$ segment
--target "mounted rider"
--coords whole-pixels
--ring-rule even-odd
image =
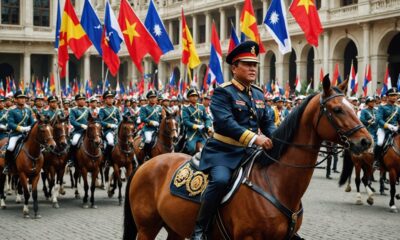
[[[142,144],[146,157],[151,157],[151,150],[153,143],[153,136],[158,130],[160,124],[161,118],[161,107],[157,105],[157,94],[154,90],[150,90],[146,96],[148,100],[148,104],[141,107],[140,112],[140,116],[141,122],[145,123],[145,124],[142,130]]]
[[[223,84],[216,88],[212,97],[211,110],[214,117],[214,126],[215,132],[212,138],[208,140],[202,152],[199,170],[206,171],[209,175],[210,180],[202,196],[202,201],[196,222],[194,231],[191,238],[196,240],[205,239],[211,222],[215,214],[234,171],[246,157],[246,149],[254,144],[261,147],[268,149],[272,148],[272,142],[269,138],[275,129],[274,121],[267,113],[264,102],[263,89],[251,84],[256,81],[259,48],[258,44],[252,41],[247,41],[240,44],[227,55],[226,62],[231,65],[231,70],[233,74],[233,80]]]
[[[375,167],[380,167],[381,163],[381,157],[383,149],[384,142],[386,137],[388,133],[393,132],[397,132],[399,129],[398,124],[400,121],[400,112],[398,106],[394,103],[396,103],[398,97],[398,93],[396,88],[391,88],[386,92],[387,100],[386,105],[379,106],[376,117],[378,124],[377,136],[377,140],[374,151],[375,163]]]
[[[99,119],[100,119],[103,131],[103,136],[105,137],[106,143],[105,153],[106,165],[110,166],[112,164],[111,153],[113,148],[115,144],[115,132],[119,125],[121,121],[121,116],[119,111],[117,107],[113,105],[115,95],[110,91],[106,91],[103,95],[103,99],[105,106],[99,110]]]
[[[7,121],[8,115],[8,109],[5,108],[5,98],[2,96],[0,96],[0,140],[1,140],[8,137]]]
[[[44,112],[45,115],[49,117],[50,122],[52,122],[58,115],[62,115],[63,114],[61,110],[59,109],[58,108],[58,98],[55,96],[51,96],[46,100],[48,101],[49,109],[45,111]]]
[[[361,111],[360,116],[360,120],[365,126],[368,131],[371,135],[375,143],[377,142],[377,136],[378,122],[376,118],[377,112],[375,108],[375,98],[371,96],[370,96],[366,99],[365,103],[367,107],[362,110]]]
[[[279,127],[281,123],[284,119],[285,115],[284,110],[283,104],[284,106],[284,101],[282,97],[278,96],[274,98],[273,101],[275,105],[272,107],[274,114],[274,122],[277,127]]]
[[[75,101],[77,105],[77,106],[71,109],[70,110],[69,119],[70,123],[73,127],[73,130],[71,134],[71,141],[70,158],[68,162],[68,166],[73,166],[75,163],[75,157],[77,148],[77,144],[78,144],[81,138],[82,134],[87,128],[88,121],[88,117],[90,112],[88,108],[86,106],[86,101],[85,103],[86,98],[85,95],[81,94],[77,94],[75,97]]]
[[[35,113],[35,115],[39,113],[43,113],[44,111],[44,98],[43,94],[38,94],[35,98],[34,102],[34,106],[32,108],[33,113]],[[35,116],[34,117],[35,119]]]
[[[188,90],[187,95],[190,104],[182,109],[182,117],[183,123],[186,128],[186,153],[192,155],[196,153],[196,145],[199,141],[203,145],[204,145],[208,136],[204,135],[207,134],[211,135],[213,131],[212,124],[210,119],[206,112],[205,107],[197,102],[198,100],[199,94],[196,89],[192,88]]]
[[[24,136],[24,134],[30,131],[33,124],[34,124],[34,120],[32,110],[25,105],[27,97],[21,90],[18,90],[14,96],[16,102],[16,106],[9,109],[8,113],[7,126],[10,131],[10,137],[8,141],[5,156],[5,167],[3,171],[4,174],[8,174],[10,164],[13,162],[13,152],[15,149],[17,142],[20,138]]]

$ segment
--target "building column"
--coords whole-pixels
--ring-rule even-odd
[[[268,4],[269,6],[268,1],[269,0],[262,0],[263,15],[265,18],[268,8]]]
[[[182,47],[182,17],[179,17],[179,46]]]
[[[206,37],[206,43],[210,43],[211,35],[211,14],[210,12],[206,12],[205,18],[206,26],[206,30],[205,35],[206,33],[205,39]]]
[[[275,82],[278,82],[280,86],[284,86],[284,81],[286,81],[287,81],[287,79],[285,80],[285,74],[287,75],[288,77],[288,71],[285,72],[285,69],[284,56],[280,55],[277,55],[276,57],[275,67],[276,71]],[[287,64],[286,64],[287,66],[289,65]]]
[[[261,54],[260,56],[259,73],[259,86],[264,86],[265,78],[264,80],[265,76],[265,60],[266,54]]]
[[[85,82],[90,79],[90,57],[89,53],[86,53],[84,56],[84,70],[83,68],[84,75],[83,73],[84,78],[84,82]]]
[[[138,72],[135,64],[131,61],[130,60],[130,64],[127,66],[130,66],[131,70],[132,78],[129,80],[134,82],[132,83],[138,83],[139,81],[139,72]]]
[[[29,86],[31,75],[31,53],[25,52],[24,55],[24,62],[23,66],[24,70],[23,75],[24,87]]]
[[[237,35],[239,32],[240,34],[240,19],[241,9],[241,5],[239,4],[237,4],[233,7],[235,7],[235,25]]]
[[[318,89],[320,82],[319,75],[320,77],[320,70],[322,66],[322,59],[318,58],[319,59],[314,59],[314,69],[313,86],[314,86],[313,88],[314,90],[318,90]]]
[[[329,66],[329,61],[328,63],[329,55],[329,38],[330,36],[329,31],[325,31],[323,34],[323,66],[324,74],[328,73],[330,71]]]
[[[230,65],[228,64],[224,61],[222,63],[223,67],[222,65],[223,70],[224,82],[228,82],[232,79],[229,79],[230,73],[229,75],[230,69]],[[225,57],[226,59],[226,56]]]
[[[165,65],[166,65],[164,61],[160,60],[158,66],[158,81],[162,83],[163,86],[165,86],[166,80],[166,76]]]
[[[225,9],[221,8],[220,9],[220,40],[223,41],[226,39],[226,23],[227,25],[226,13]]]
[[[24,22],[25,28],[25,33],[28,34],[32,34],[33,30],[33,1],[25,1],[25,7],[23,15],[24,15],[24,18],[21,17],[21,22]],[[23,4],[22,5],[23,7]]]
[[[300,60],[296,61],[296,72],[297,76],[303,85],[304,82],[308,83],[307,74],[307,61],[298,61]]]
[[[52,56],[51,69],[51,74],[54,74],[55,84],[55,90],[57,95],[59,95],[61,87],[60,88],[60,83],[57,70],[58,59],[57,54],[54,54],[50,56]]]
[[[192,23],[193,39],[194,43],[197,44],[198,42],[198,31],[197,16],[193,14],[192,17]]]
[[[372,81],[373,82],[368,85],[368,93],[371,95],[377,91],[375,90],[379,88],[382,86],[386,69],[388,55],[386,54],[384,55],[380,55],[370,56],[371,72]]]
[[[65,73],[66,71],[65,83],[66,81],[66,86],[69,86],[69,59],[66,63],[66,67],[65,65],[66,68]],[[72,90],[72,87],[71,88]]]
[[[104,0],[97,0],[97,4],[96,9],[104,9]]]
[[[170,20],[168,22],[168,33],[169,37],[173,35],[173,22],[174,21]]]
[[[363,25],[362,23],[363,33],[363,57],[359,59],[358,70],[358,75],[359,85],[358,92],[359,93],[361,94],[363,92],[362,88],[363,84],[363,74],[359,73],[364,73],[366,68],[369,63],[370,65],[370,24],[368,23],[364,23]],[[371,93],[371,87],[369,86],[368,92]],[[371,85],[373,84],[368,84]]]

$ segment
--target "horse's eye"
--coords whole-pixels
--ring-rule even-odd
[[[343,111],[342,108],[338,107],[334,107],[336,108],[333,108],[333,112],[336,114],[340,114],[344,112]]]

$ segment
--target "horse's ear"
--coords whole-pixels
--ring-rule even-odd
[[[325,96],[329,95],[331,87],[331,81],[329,77],[329,74],[327,74],[323,79],[323,91]]]
[[[342,82],[342,83],[338,85],[339,90],[341,90],[344,94],[347,90],[347,88],[349,79],[346,79],[346,80]]]

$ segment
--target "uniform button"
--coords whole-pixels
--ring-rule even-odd
[[[250,119],[253,119],[253,116],[250,116]]]

